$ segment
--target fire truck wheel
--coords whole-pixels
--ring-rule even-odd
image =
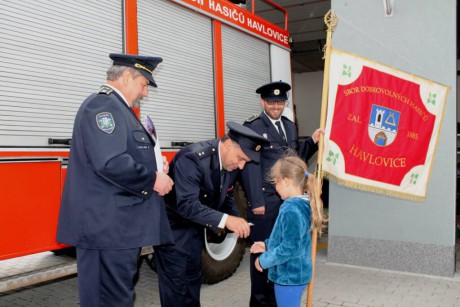
[[[205,247],[202,253],[202,282],[209,284],[213,284],[221,281],[231,276],[236,270],[242,261],[246,246],[245,241],[236,237],[233,233],[229,233],[223,242],[218,244],[211,243],[205,240]]]
[[[205,238],[205,245],[202,254],[202,280],[204,283],[213,284],[223,280],[231,276],[236,270],[242,261],[246,246],[246,241],[242,239],[238,239],[232,232],[221,236],[215,235],[212,231],[208,232],[205,230],[204,234]],[[238,209],[242,217],[246,218],[246,201],[243,190],[240,183],[237,181],[234,186],[234,190],[233,191]],[[142,256],[153,271],[157,272],[155,258],[155,252]]]
[[[233,233],[229,233],[224,236],[219,237],[212,233],[205,230],[205,244],[202,254],[202,280],[204,283],[213,284],[223,280],[231,276],[236,270],[242,261],[246,246],[246,241],[242,239],[237,238]],[[244,193],[240,183],[237,181],[234,186],[233,192],[240,216],[246,218],[246,201]]]

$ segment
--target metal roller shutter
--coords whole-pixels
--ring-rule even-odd
[[[2,54],[0,58],[0,146],[48,146],[48,138],[70,138],[77,109],[86,96],[95,91],[105,80],[105,73],[111,62],[108,56],[109,52],[122,52],[122,24],[121,1],[106,0],[70,1],[51,0],[45,1],[23,0],[21,1],[2,1],[0,13],[0,43]]]
[[[254,92],[260,86],[266,83],[270,82],[270,65],[269,44],[263,41],[225,25],[222,28],[223,61],[224,81],[225,117],[226,121],[235,121],[241,123],[248,117],[253,114],[259,114],[262,110],[259,102],[260,96]]]
[[[148,114],[154,121],[159,134],[161,147],[171,147],[171,141],[189,141],[193,142],[215,138],[215,109],[213,79],[213,65],[211,19],[201,15],[165,0],[138,0],[138,20],[139,54],[161,56],[163,61],[154,72],[154,77],[159,88],[149,89],[150,95],[141,102],[141,118]]]

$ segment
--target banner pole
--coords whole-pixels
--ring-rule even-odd
[[[322,101],[320,123],[320,128],[324,130],[325,128],[328,98],[329,76],[330,57],[332,41],[332,30],[337,24],[337,16],[330,9],[325,16],[324,21],[327,26],[327,36],[325,48],[325,54],[324,58],[325,60],[322,95]],[[314,282],[314,278],[316,258],[317,238],[318,234],[316,229],[314,228],[312,232],[311,245],[312,273],[312,277],[307,289],[307,307],[312,307],[312,301]],[[316,185],[316,195],[321,196],[322,190],[322,163],[324,147],[324,137],[321,133],[320,135],[318,146],[317,166],[315,171]]]

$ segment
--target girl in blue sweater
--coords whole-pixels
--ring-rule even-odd
[[[285,307],[300,306],[302,294],[306,286],[310,282],[312,273],[311,250],[311,229],[316,228],[320,234],[324,220],[321,198],[315,192],[315,177],[308,174],[307,166],[300,158],[293,156],[287,156],[278,160],[271,169],[270,178],[275,185],[278,193],[284,201],[281,207],[272,232],[268,240],[256,242],[251,247],[251,253],[262,253],[255,261],[256,270],[268,269],[268,278],[275,283],[275,294],[278,307]]]

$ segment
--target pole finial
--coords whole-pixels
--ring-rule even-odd
[[[337,16],[334,11],[329,10],[327,14],[325,15],[324,20],[325,24],[327,25],[328,29],[327,31],[331,31],[333,28],[337,26],[338,20]]]

